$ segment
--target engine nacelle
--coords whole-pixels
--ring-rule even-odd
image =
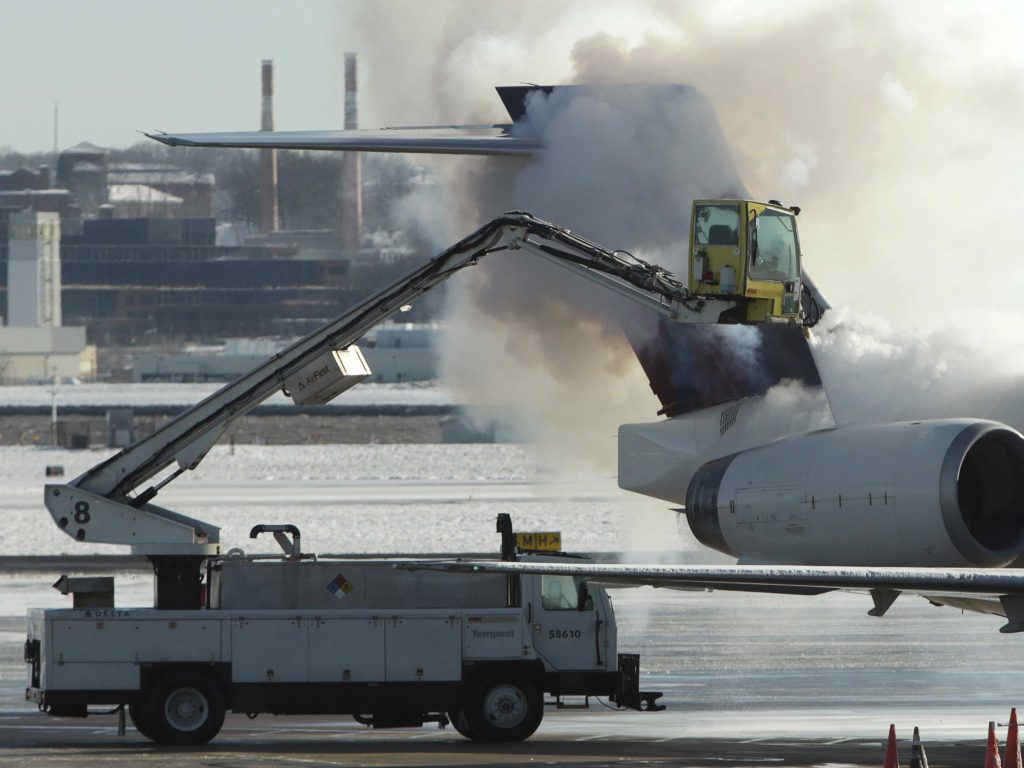
[[[1024,552],[1024,436],[1007,426],[990,421],[951,419],[838,428],[788,438],[706,463],[696,471],[687,489],[686,503],[689,526],[700,543],[751,562],[823,565],[932,566],[1004,566]]]

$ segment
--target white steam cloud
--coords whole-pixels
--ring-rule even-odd
[[[369,112],[385,123],[503,121],[492,86],[527,81],[545,83],[687,83],[699,87],[712,101],[742,179],[753,196],[799,204],[804,263],[836,310],[821,327],[814,348],[839,423],[939,416],[986,416],[1024,427],[1022,371],[1024,260],[1016,246],[1016,218],[1024,203],[1024,46],[1024,5],[1007,1],[972,6],[947,2],[667,2],[525,2],[510,4],[397,2],[352,8],[346,18],[368,75]],[[450,182],[456,199],[437,245],[449,244],[500,211],[518,206],[603,243],[681,269],[691,198],[740,191],[727,160],[692,144],[683,112],[634,96],[581,96],[567,103],[532,105],[549,150],[542,158],[524,164],[472,159],[431,161]],[[657,404],[628,347],[594,303],[603,300],[591,286],[584,292],[540,265],[498,263],[499,255],[455,287],[452,342],[446,358],[450,382],[484,407],[514,409],[524,435],[547,438],[552,454],[610,461],[618,422],[653,419]],[[794,404],[801,399],[788,389],[774,396]]]
[[[908,333],[879,317],[859,315],[847,307],[828,313],[816,333],[814,350],[837,424],[951,417],[986,418],[1006,423],[1024,432],[1024,323],[1019,312],[958,313],[956,322],[928,331]]]
[[[480,172],[469,189],[484,219],[509,208],[525,209],[612,248],[624,248],[685,275],[690,204],[695,197],[738,195],[745,191],[721,142],[709,103],[691,89],[631,88],[538,95],[529,102],[529,118],[547,146],[544,154],[519,169],[510,184],[494,173]],[[628,310],[616,296],[523,253],[491,255],[470,279],[457,285],[452,305],[452,342],[446,351],[447,379],[474,405],[495,399],[516,417],[510,421],[518,436],[540,443],[552,461],[591,461],[612,472],[615,465],[615,434],[618,423],[651,420],[658,407],[632,351],[619,331],[618,316]],[[742,337],[750,329],[731,328]]]

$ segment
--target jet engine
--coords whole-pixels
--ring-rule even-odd
[[[694,473],[686,492],[686,511],[690,528],[700,543],[740,558],[744,562],[825,565],[929,566],[954,567],[1006,566],[1024,551],[1024,436],[1002,423],[967,419],[949,419],[836,428],[787,438],[705,463]]]

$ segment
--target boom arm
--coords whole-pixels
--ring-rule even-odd
[[[695,300],[684,285],[665,270],[620,251],[611,252],[566,230],[520,211],[496,218],[460,242],[344,313],[184,412],[149,435],[65,485],[46,485],[45,502],[59,528],[78,540],[131,544],[137,554],[209,555],[218,552],[219,529],[149,503],[162,487],[189,468],[194,470],[232,421],[249,412],[281,387],[285,380],[324,353],[351,345],[378,324],[461,269],[494,252],[524,250],[592,280],[673,319],[683,322],[713,323],[736,302],[713,299]],[[178,465],[168,476],[140,493],[136,489],[174,464]]]

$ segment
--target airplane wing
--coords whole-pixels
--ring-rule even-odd
[[[373,130],[257,131],[176,134],[159,132],[143,134],[168,146],[201,147],[261,148],[442,154],[516,156],[529,156],[538,153],[542,147],[540,140],[535,137],[514,135],[511,124],[487,126],[467,126],[388,128]]]
[[[690,589],[703,589],[819,595],[832,590],[869,591],[875,603],[872,615],[882,615],[901,592],[920,595],[937,604],[1008,617],[1009,621],[1000,632],[1024,632],[1024,569],[863,567],[747,565],[719,566],[604,564],[548,562],[458,561],[411,561],[401,567],[453,572],[570,575],[613,586],[647,586]]]

